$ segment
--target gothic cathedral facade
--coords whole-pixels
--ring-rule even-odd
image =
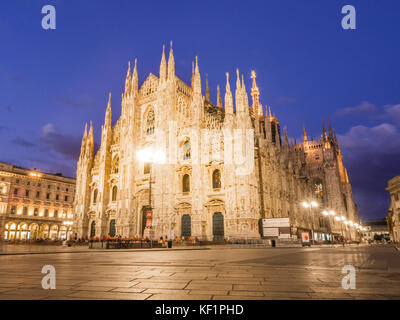
[[[146,229],[151,229],[154,237],[167,236],[189,236],[204,240],[239,239],[261,239],[261,219],[289,218],[291,237],[300,236],[300,232],[313,230],[321,233],[339,236],[344,234],[343,227],[339,222],[321,215],[322,209],[334,210],[337,214],[355,222],[359,222],[357,210],[337,139],[330,125],[327,132],[323,126],[320,140],[309,139],[303,126],[303,141],[289,140],[285,126],[282,136],[280,122],[266,106],[263,111],[254,71],[251,92],[252,102],[250,106],[244,80],[236,71],[235,105],[227,72],[224,102],[218,85],[216,104],[211,103],[207,77],[204,97],[197,58],[193,64],[191,85],[187,84],[176,76],[172,42],[167,63],[163,47],[159,76],[150,73],[140,87],[136,60],[132,73],[129,65],[122,97],[120,118],[112,126],[111,95],[107,106],[99,150],[94,155],[93,127],[91,123],[88,133],[86,126],[77,165],[74,234],[81,239],[119,235],[126,238],[144,237]],[[312,213],[302,206],[302,202],[311,200],[318,203],[318,208]],[[151,160],[143,161],[137,154],[152,152]],[[243,161],[228,159],[227,155],[235,156],[237,148]],[[346,238],[356,238],[356,233],[350,230]]]

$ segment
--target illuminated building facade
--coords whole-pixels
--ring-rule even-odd
[[[4,163],[0,163],[0,220],[1,240],[13,241],[14,240],[47,239],[57,240],[70,238],[72,225],[71,224],[73,220],[73,204],[75,188],[75,179],[62,176],[61,174],[52,174],[40,172],[19,167]]]
[[[121,116],[113,126],[110,96],[101,133],[101,144],[98,152],[94,154],[93,127],[85,128],[77,170],[77,189],[74,207],[75,217],[74,230],[80,238],[113,236],[142,237],[149,225],[156,237],[170,235],[181,237],[195,237],[202,240],[245,239],[260,239],[260,224],[263,219],[288,218],[291,224],[286,231],[289,237],[299,237],[302,231],[314,230],[319,240],[325,240],[324,235],[330,234],[343,235],[348,239],[356,239],[357,233],[353,226],[359,221],[357,208],[353,200],[350,184],[336,137],[330,125],[326,132],[323,126],[321,137],[316,141],[308,137],[304,129],[303,141],[299,142],[289,138],[285,127],[282,133],[280,122],[270,110],[262,107],[255,72],[252,73],[251,105],[243,76],[236,72],[236,91],[232,92],[227,72],[224,104],[219,85],[216,102],[212,102],[207,78],[203,96],[198,60],[193,63],[191,84],[187,84],[175,75],[175,62],[171,43],[168,63],[163,49],[158,76],[150,73],[140,87],[136,61],[132,73],[129,65],[121,101]],[[244,163],[229,160],[231,143],[235,143],[242,138],[241,150],[246,152]],[[150,149],[160,153],[153,164],[137,159],[138,152]],[[321,214],[326,208],[344,219],[339,221]],[[315,201],[319,207],[308,210],[301,204],[305,201]],[[224,158],[212,156],[219,152],[224,153]],[[161,164],[162,152],[167,162]],[[253,134],[248,141],[247,131]],[[342,221],[354,223],[345,226]]]

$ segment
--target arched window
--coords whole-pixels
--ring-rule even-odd
[[[190,160],[191,158],[191,146],[190,141],[186,141],[183,146],[183,160]]]
[[[221,174],[219,169],[217,169],[213,171],[212,178],[212,183],[213,189],[217,189],[221,188]]]
[[[115,174],[119,172],[119,157],[117,156],[115,156],[112,163],[112,173]]]
[[[116,233],[115,223],[115,219],[112,219],[110,222],[110,232],[109,230],[110,237],[115,237]]]
[[[314,193],[317,197],[322,198],[323,196],[323,187],[322,180],[320,179],[316,179],[313,184],[313,189]]]
[[[95,226],[96,228],[96,224],[94,220],[91,224],[90,235],[90,237],[95,237],[96,233]]]
[[[152,135],[154,134],[155,124],[155,117],[154,110],[152,107],[148,112],[146,118],[146,135]]]
[[[95,188],[93,195],[93,203],[94,205],[97,201],[98,194],[98,190],[96,189]]]
[[[112,189],[112,200],[113,202],[117,200],[117,194],[118,190],[117,186],[114,186]]]
[[[190,178],[188,174],[185,174],[182,179],[182,191],[183,193],[190,192]]]

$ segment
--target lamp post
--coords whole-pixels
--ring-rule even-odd
[[[315,243],[314,234],[314,221],[313,208],[318,207],[318,203],[316,201],[306,202],[308,201],[303,201],[302,204],[303,207],[309,209],[311,218],[312,220],[312,228],[311,233],[312,237],[312,241],[313,245]]]
[[[145,147],[147,148],[139,149],[136,153],[138,160],[144,164],[149,164],[149,201],[148,206],[146,212],[146,224],[143,236],[150,236],[150,231],[152,227],[151,223],[152,219],[152,164],[160,164],[165,162],[165,154],[162,150],[151,147]]]

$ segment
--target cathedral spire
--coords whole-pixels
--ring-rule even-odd
[[[288,149],[289,148],[289,144],[287,132],[287,128],[288,127],[284,126],[284,149]]]
[[[193,88],[194,94],[199,94],[201,97],[201,78],[199,70],[198,61],[198,57],[196,56],[195,70],[193,82]]]
[[[109,98],[107,107],[105,115],[105,126],[111,126],[112,113],[111,106],[111,91],[109,94]]]
[[[83,140],[87,138],[87,123],[85,123],[84,133],[82,141]]]
[[[307,142],[307,136],[304,121],[303,123],[303,141],[306,142]]]
[[[163,83],[166,81],[167,77],[167,65],[165,55],[165,45],[163,45],[162,54],[162,56],[160,66],[160,70],[159,74],[160,78],[160,82]]]
[[[208,74],[206,74],[206,100],[209,101],[210,101],[210,92],[208,78]]]
[[[194,78],[195,70],[194,61],[192,61],[192,70],[191,85],[191,86],[193,90]]]
[[[220,89],[220,85],[217,85],[217,100],[216,104],[218,107],[222,107],[222,101]]]
[[[137,63],[137,59],[135,59],[135,63],[132,78],[132,89],[133,95],[136,95],[138,91],[138,78]]]
[[[170,45],[170,50],[168,62],[168,80],[170,81],[174,81],[175,77],[175,64],[173,52],[173,43],[171,40]]]
[[[225,103],[225,112],[228,114],[233,114],[233,99],[229,81],[229,74],[227,71],[226,76],[226,84]]]
[[[328,130],[329,134],[329,138],[332,139],[333,137],[331,124],[330,119],[328,116],[329,129],[328,127],[329,132]]]
[[[87,138],[87,123],[85,123],[85,125],[84,134],[82,139],[81,146],[80,158],[82,157],[85,151],[85,147]]]
[[[236,69],[236,73],[237,77],[236,84],[235,99],[236,109],[237,113],[241,108],[242,103],[241,94],[241,84],[240,80],[239,69]]]
[[[251,77],[253,80],[251,92],[253,106],[254,114],[259,116],[263,116],[263,112],[262,107],[259,102],[259,91],[258,87],[256,83],[256,74],[254,70],[252,70],[251,73]]]
[[[126,78],[125,87],[125,94],[129,94],[131,87],[131,67],[130,60],[128,64],[128,69]]]
[[[246,88],[244,81],[244,77],[242,73],[242,78],[241,76],[242,81],[241,85],[242,89],[243,102],[245,106],[245,107],[249,107],[249,103],[248,96]]]
[[[93,125],[91,120],[90,122],[90,126],[88,138],[87,142],[90,148],[91,147],[92,149],[90,150],[94,151],[92,150],[93,148],[94,142],[93,141]]]

